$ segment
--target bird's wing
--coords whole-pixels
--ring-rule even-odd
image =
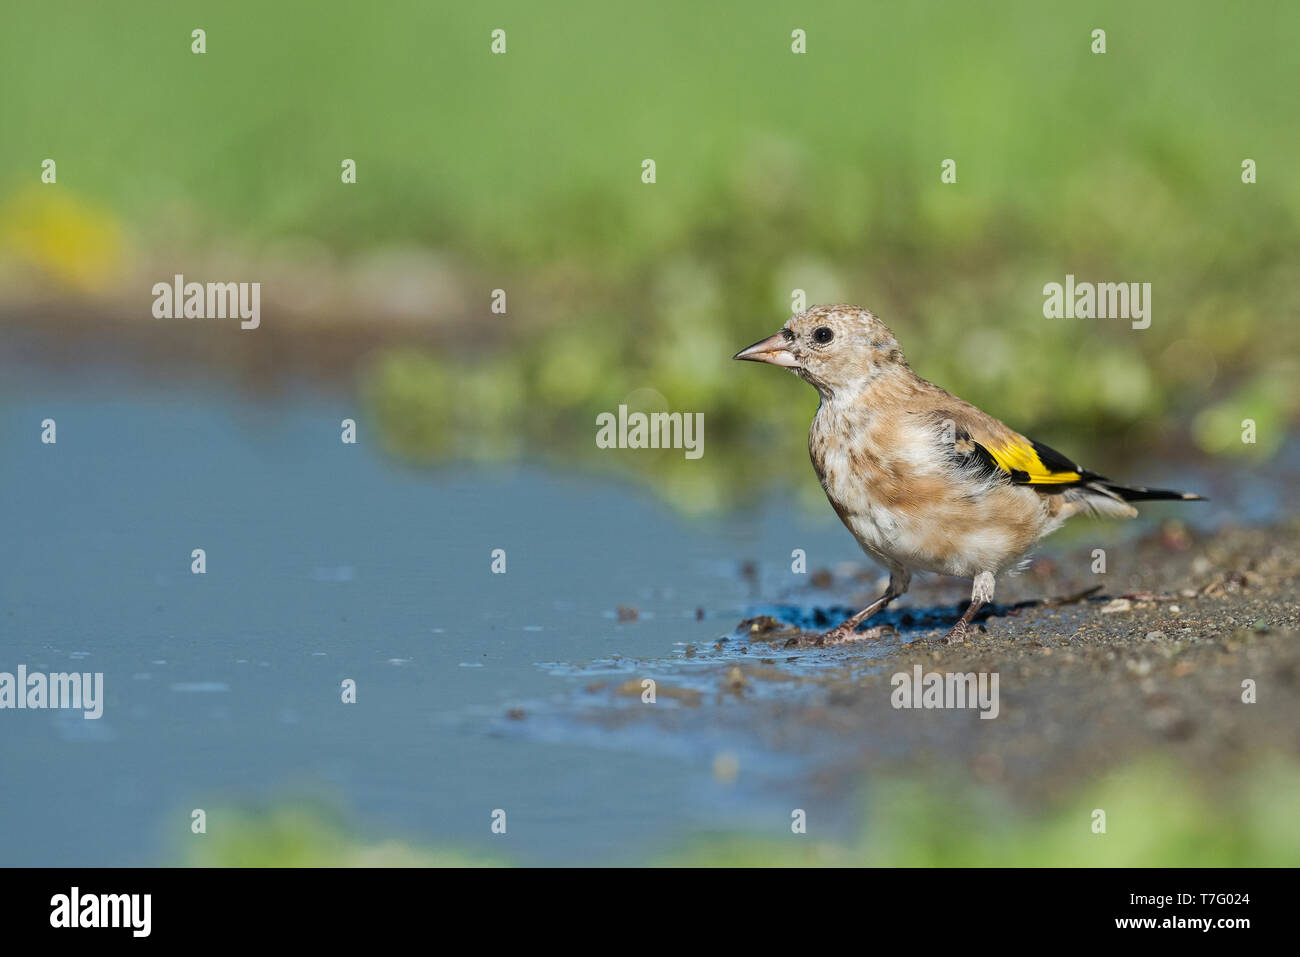
[[[973,439],[974,455],[991,460],[996,468],[1007,475],[1013,484],[1050,487],[1064,487],[1083,484],[1101,479],[1100,475],[1077,465],[1060,453],[1041,443],[1017,434],[1015,438],[1000,444],[985,445]]]
[[[928,410],[928,419],[937,428],[941,443],[952,443],[951,454],[956,461],[985,474],[1001,476],[1012,484],[1034,486],[1046,491],[1087,484],[1104,478],[1078,465],[1062,454],[1043,444],[1021,435],[975,407],[958,399]]]

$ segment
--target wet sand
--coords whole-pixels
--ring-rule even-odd
[[[704,646],[683,647],[674,672],[657,677],[657,697],[671,707],[639,708],[642,680],[592,683],[583,720],[613,731],[649,721],[660,734],[703,735],[705,727],[744,737],[766,753],[800,756],[809,786],[826,795],[850,795],[865,776],[949,774],[1002,790],[1018,805],[1031,806],[1068,797],[1082,783],[1133,758],[1155,755],[1172,760],[1206,785],[1221,784],[1265,751],[1300,756],[1300,600],[1300,523],[1199,534],[1176,522],[1157,527],[1110,560],[1107,574],[1092,574],[1094,555],[1087,547],[1038,560],[1025,574],[1000,582],[998,600],[965,643],[946,645],[943,639],[966,599],[966,585],[953,579],[928,579],[873,623],[887,622],[895,630],[881,638],[818,648],[807,639],[874,597],[877,571],[864,568],[858,575],[816,573],[811,585]],[[890,701],[895,673],[925,672],[998,674],[998,716],[981,720],[976,709],[896,709]],[[1256,703],[1243,703],[1243,681],[1254,681]]]

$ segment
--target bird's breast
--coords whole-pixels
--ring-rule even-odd
[[[826,495],[840,518],[866,551],[884,564],[964,576],[1003,566],[1023,552],[1035,538],[1041,519],[1037,494],[1018,488],[992,489],[986,483],[962,481],[923,437],[908,433],[902,425],[864,416],[848,418],[822,408],[813,422],[809,439],[810,456]]]

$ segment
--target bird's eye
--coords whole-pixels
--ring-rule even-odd
[[[819,327],[813,332],[812,337],[815,342],[819,344],[826,344],[833,340],[834,335],[833,331],[828,327]]]

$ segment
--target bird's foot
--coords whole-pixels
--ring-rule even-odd
[[[891,633],[896,634],[896,630],[891,625],[881,625],[872,627],[860,632],[844,624],[817,635],[806,636],[805,641],[810,644],[818,646],[843,643],[854,641],[868,641],[880,639]]]
[[[967,622],[959,620],[947,634],[944,639],[944,644],[953,644],[965,642],[971,635],[973,629]]]

